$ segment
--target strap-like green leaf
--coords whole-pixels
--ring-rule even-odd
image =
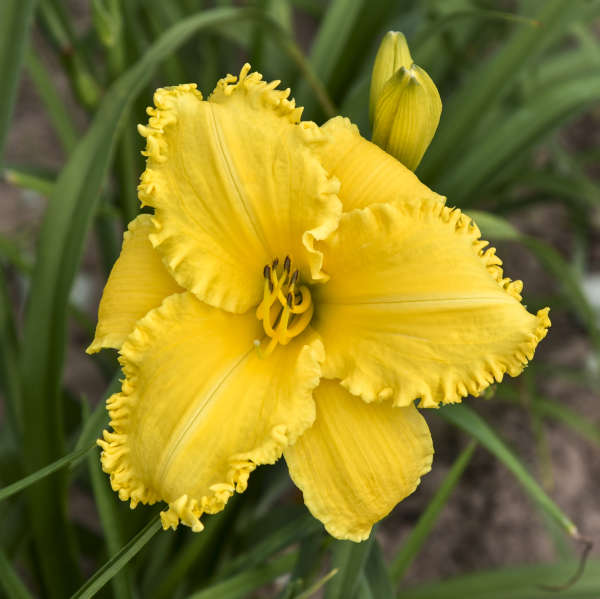
[[[554,581],[561,582],[577,568],[576,562],[564,562],[513,567],[465,575],[435,583],[429,583],[405,590],[398,595],[398,599],[547,599],[554,597],[569,599],[596,599],[600,594],[600,560],[594,560],[589,562],[586,570],[576,584],[567,591],[559,593],[550,592],[540,586]]]
[[[1,489],[0,490],[0,502],[42,480],[57,471],[69,465],[74,465],[83,459],[86,454],[92,450],[95,445],[96,444],[74,451],[50,464],[31,474]]]
[[[350,541],[335,541],[333,545],[332,567],[339,571],[329,582],[325,588],[324,599],[348,599],[353,597],[357,590],[374,540],[372,532],[368,540],[359,543],[355,543]]]
[[[368,585],[371,596],[375,599],[390,597],[394,597],[394,586],[392,581],[391,572],[385,562],[383,552],[381,547],[376,538],[372,544],[364,571],[364,575],[367,586]]]
[[[188,599],[242,599],[249,596],[252,592],[281,575],[289,571],[293,565],[296,558],[296,552],[290,552],[268,563],[259,565],[251,569],[242,572],[231,577],[223,582],[219,582],[188,597]]]
[[[5,554],[2,548],[0,548],[0,588],[2,588],[6,594],[7,599],[32,599],[32,596],[24,585]]]
[[[103,400],[99,402],[95,408],[85,421],[74,449],[78,450],[93,443],[100,437],[102,430],[108,426],[109,419],[106,407],[106,401],[111,395],[119,390],[121,385],[120,377],[122,372],[119,370],[114,376],[105,393]]]
[[[577,13],[578,8],[577,3],[566,2],[562,0],[548,0],[541,3],[541,12],[534,18],[541,23],[539,27],[520,27],[505,46],[490,60],[482,62],[477,70],[472,73],[460,90],[445,106],[439,129],[419,169],[420,176],[427,182],[436,182],[439,174],[446,171],[451,161],[459,157],[470,134],[485,112],[509,92],[523,68],[541,52],[558,32],[564,29],[573,13]]]
[[[161,523],[159,518],[155,517],[126,545],[112,558],[93,575],[87,580],[85,584],[72,595],[71,599],[90,599],[128,563],[150,540],[161,528]]]
[[[598,73],[564,81],[540,95],[537,95],[528,102],[516,109],[503,113],[493,126],[488,127],[481,139],[474,140],[472,146],[464,152],[464,159],[460,159],[454,168],[446,170],[447,175],[439,179],[437,184],[452,201],[460,204],[485,187],[485,183],[489,180],[508,163],[540,141],[542,137],[555,129],[567,119],[572,118],[587,107],[600,102],[600,77]]]
[[[524,489],[537,505],[559,524],[564,531],[575,538],[578,534],[577,527],[546,493],[531,475],[515,454],[511,451],[495,432],[475,411],[463,404],[443,407],[437,412],[443,419],[460,428],[478,441],[504,464],[520,482]]]
[[[2,92],[0,96],[0,165],[2,162],[4,143],[10,120],[17,91],[23,57],[28,42],[29,30],[37,0],[1,0],[0,5],[0,79],[2,83]]]
[[[117,496],[110,487],[110,479],[102,472],[100,460],[97,452],[91,452],[87,459],[89,476],[91,481],[94,500],[100,518],[109,558],[117,555],[123,544],[123,538],[122,527],[119,521],[115,504],[119,501]],[[132,596],[127,575],[126,568],[115,574],[111,581],[114,593],[115,599],[128,599]]]
[[[254,567],[263,562],[276,552],[314,533],[321,528],[321,524],[310,515],[303,513],[300,517],[277,529],[275,532],[263,539],[257,539],[251,551],[229,561],[229,562],[220,577],[226,577],[233,573],[245,570]]]
[[[468,465],[475,449],[476,443],[472,441],[455,461],[438,490],[422,514],[390,566],[390,574],[397,583],[401,581],[407,569],[418,554],[433,528],[441,512],[459,481],[465,469]]]

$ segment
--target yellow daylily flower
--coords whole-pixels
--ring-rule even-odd
[[[520,303],[521,284],[504,277],[498,259],[468,217],[444,205],[444,199],[423,185],[406,167],[364,138],[348,120],[337,117],[322,126],[300,121],[301,111],[288,96],[245,65],[238,77],[224,77],[206,102],[192,84],[156,90],[148,124],[139,128],[146,141],[147,166],[138,189],[140,200],[155,212],[138,216],[125,233],[122,250],[104,289],[95,339],[87,351],[117,347],[125,378],[121,391],[108,400],[111,427],[100,441],[103,466],[120,498],[136,504],[163,501],[169,506],[161,515],[164,529],[182,523],[199,532],[201,514],[221,511],[234,491],[243,492],[253,469],[284,457],[309,509],[335,537],[360,541],[400,500],[412,493],[431,466],[433,449],[428,427],[413,401],[427,408],[481,393],[492,381],[520,373],[549,325],[546,309],[533,316]]]

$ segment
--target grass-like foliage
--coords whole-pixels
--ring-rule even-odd
[[[528,256],[548,285],[527,302],[531,311],[550,304],[555,316],[577,324],[585,341],[589,368],[550,365],[541,354],[518,382],[506,381],[496,388],[494,400],[524,415],[540,438],[548,421],[556,423],[600,449],[600,428],[573,407],[547,396],[548,379],[574,380],[591,390],[599,385],[600,319],[583,284],[590,271],[589,246],[600,205],[600,187],[588,168],[600,157],[598,149],[564,141],[569,124],[600,105],[600,4],[594,0],[397,0],[255,0],[251,2],[184,0],[0,0],[0,163],[5,184],[47,200],[35,245],[9,233],[0,233],[0,394],[0,593],[10,598],[76,597],[233,599],[247,597],[374,599],[402,597],[490,599],[546,597],[542,584],[557,587],[554,596],[600,597],[600,562],[592,560],[578,572],[579,545],[587,531],[577,529],[577,514],[565,514],[544,482],[504,440],[502,431],[480,409],[482,399],[428,414],[441,427],[455,427],[464,446],[429,501],[423,497],[410,533],[393,549],[383,547],[377,532],[361,544],[332,540],[293,495],[287,474],[278,466],[256,470],[247,493],[233,498],[224,512],[207,518],[201,535],[182,530],[161,533],[156,507],[130,510],[117,499],[100,467],[95,440],[108,421],[104,401],[95,404],[65,382],[66,350],[84,352],[96,316],[71,292],[81,276],[82,258],[92,239],[96,240],[98,279],[103,281],[118,255],[121,230],[140,211],[135,188],[143,168],[142,141],[135,132],[156,87],[195,81],[205,96],[224,73],[237,73],[246,59],[269,80],[280,79],[305,109],[303,118],[321,123],[334,114],[348,116],[369,139],[369,78],[377,46],[387,30],[404,31],[414,58],[437,82],[444,106],[439,130],[416,173],[424,182],[474,217],[486,238]],[[520,565],[411,586],[404,582],[476,452],[489,452],[515,476],[557,547],[557,564]],[[30,162],[11,164],[7,143],[23,73],[33,85],[65,160],[56,173],[41,169],[35,146],[29,149]],[[560,206],[573,247],[570,255],[521,226],[523,210]],[[104,399],[118,387],[120,375],[114,356],[87,358],[104,381]],[[71,4],[85,7],[90,17],[84,26],[72,16]],[[578,578],[565,592],[558,588],[577,572]],[[75,348],[71,324],[79,329]]]

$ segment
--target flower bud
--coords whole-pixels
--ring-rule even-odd
[[[442,104],[437,88],[427,73],[421,68],[413,63],[404,37],[401,33],[392,38],[393,31],[384,38],[375,62],[371,87],[371,101],[373,132],[372,141],[413,171],[417,168],[437,129],[442,109]],[[381,86],[381,80],[393,68],[392,64],[401,58],[405,63],[397,67]],[[406,58],[410,59],[410,64],[406,64]]]
[[[372,72],[370,91],[370,120],[372,125],[374,122],[375,111],[377,100],[384,86],[400,67],[411,68],[413,61],[405,37],[401,32],[389,31],[383,38],[376,56]]]

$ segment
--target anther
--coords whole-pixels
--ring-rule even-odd
[[[284,270],[289,274],[291,266],[291,260],[289,256],[286,256],[284,263]]]
[[[277,258],[275,258],[272,263],[272,267],[274,271],[277,267],[279,263],[279,259]]]
[[[270,281],[271,269],[269,265],[266,265],[263,270],[263,277]]]
[[[294,284],[297,282],[299,275],[299,271],[296,269],[293,274],[290,281],[290,284]]]
[[[287,302],[287,305],[291,308],[293,305],[293,298],[294,300],[292,293],[288,293],[286,298]]]

